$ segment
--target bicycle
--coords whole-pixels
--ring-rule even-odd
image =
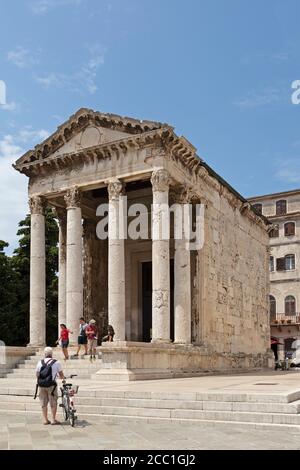
[[[73,397],[78,391],[78,385],[74,385],[70,383],[66,383],[64,379],[61,388],[60,386],[62,403],[59,406],[63,408],[63,415],[66,422],[68,419],[73,428],[77,419],[75,407]],[[74,374],[70,376],[71,379],[78,374]]]

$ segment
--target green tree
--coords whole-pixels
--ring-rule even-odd
[[[19,245],[14,251],[11,262],[16,278],[16,283],[15,288],[17,300],[15,309],[14,320],[11,324],[14,340],[13,345],[26,345],[29,341],[29,299],[30,277],[30,214],[26,218],[19,223],[19,229],[17,233],[19,237]],[[45,232],[46,254],[46,306],[47,330],[46,340],[48,345],[53,345],[57,337],[57,313],[58,281],[57,277],[58,265],[58,226],[51,209],[47,208],[45,214]]]
[[[16,275],[12,266],[11,258],[5,254],[4,249],[10,245],[0,239],[0,340],[4,341],[8,345],[14,344],[13,332],[11,329],[11,324],[15,314],[17,302],[16,289]]]

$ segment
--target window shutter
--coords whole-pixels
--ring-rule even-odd
[[[290,236],[295,234],[295,225],[292,221],[291,223],[286,223],[285,226],[285,234],[286,236]]]
[[[276,267],[277,271],[285,271],[285,259],[284,257],[282,258],[277,258],[276,263]]]

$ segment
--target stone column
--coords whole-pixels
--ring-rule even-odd
[[[188,194],[185,188],[178,192],[175,202],[179,205],[182,217],[175,220],[175,246],[174,269],[174,343],[191,344],[191,266],[189,245],[190,217],[189,207],[183,205],[188,203]],[[176,223],[180,224],[177,231]]]
[[[67,210],[67,253],[66,276],[66,323],[68,328],[74,333],[70,335],[70,343],[74,345],[77,343],[79,319],[83,314],[83,284],[82,261],[82,217],[80,204],[81,202],[81,195],[77,187],[73,187],[67,191],[65,199]]]
[[[124,240],[121,236],[120,230],[125,219],[124,209],[120,198],[123,193],[123,185],[120,180],[116,179],[109,182],[108,186],[109,204],[109,218],[108,237],[109,235],[108,246],[108,322],[113,326],[115,333],[114,341],[125,341],[125,269],[124,246]]]
[[[67,214],[65,209],[61,208],[56,208],[56,215],[58,219],[59,225],[59,267],[58,290],[58,330],[60,334],[60,329],[59,325],[62,323],[66,324],[67,320],[66,319],[66,241],[67,233],[66,235],[67,225]]]
[[[30,256],[30,341],[29,346],[44,346],[46,337],[46,284],[45,253],[45,218],[44,214],[45,202],[41,196],[32,196],[29,201],[31,214]]]
[[[170,266],[169,243],[169,208],[168,203],[169,175],[167,171],[163,169],[153,170],[151,180],[153,191],[152,218],[152,342],[170,342]]]

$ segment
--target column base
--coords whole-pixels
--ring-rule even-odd
[[[172,344],[172,341],[169,339],[168,339],[155,338],[151,340],[151,343],[154,344]]]

